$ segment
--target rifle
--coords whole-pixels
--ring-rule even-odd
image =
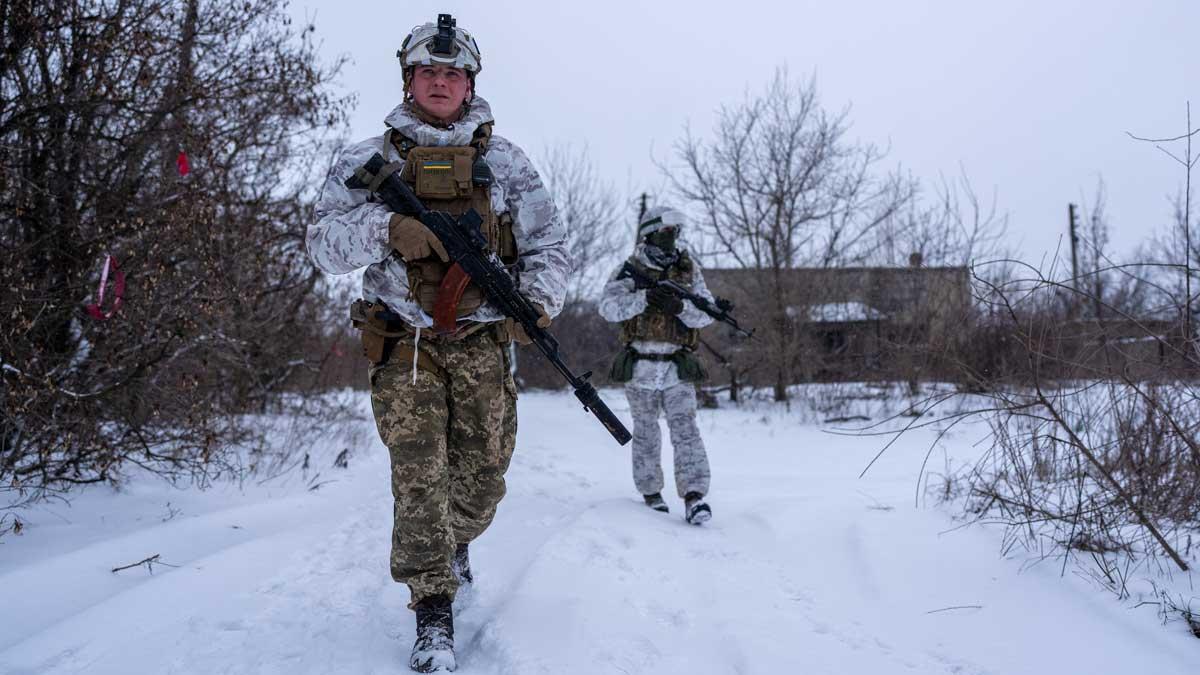
[[[667,289],[673,296],[689,301],[703,312],[715,320],[731,326],[737,333],[749,338],[753,336],[753,330],[748,331],[742,328],[731,314],[734,305],[729,300],[718,298],[713,302],[693,292],[674,281],[669,279],[660,279],[626,260],[616,279],[631,278],[635,281],[635,288],[644,289],[659,287]]]
[[[397,165],[388,165],[379,153],[375,154],[343,183],[350,189],[368,189],[394,212],[416,217],[441,241],[455,266],[483,291],[488,299],[506,316],[519,323],[532,342],[568,382],[584,408],[595,416],[620,445],[625,445],[631,438],[631,434],[605,403],[589,380],[591,371],[577,377],[560,358],[558,341],[545,329],[537,325],[540,314],[533,304],[518,291],[513,279],[488,244],[480,230],[481,216],[472,208],[456,220],[446,212],[428,210],[411,189],[396,173]]]

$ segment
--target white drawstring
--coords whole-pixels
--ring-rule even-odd
[[[418,362],[419,346],[421,335],[421,326],[416,326],[416,334],[414,343],[412,363],[412,384],[415,385],[417,380]]]

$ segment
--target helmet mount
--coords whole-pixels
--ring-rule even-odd
[[[456,20],[449,14],[438,14],[437,34],[433,39],[433,43],[429,53],[439,56],[453,57],[457,54],[458,48],[455,42],[455,36]]]

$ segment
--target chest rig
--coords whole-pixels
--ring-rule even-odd
[[[392,144],[405,162],[399,177],[409,184],[428,208],[459,216],[473,208],[481,217],[480,229],[490,248],[506,266],[515,264],[518,258],[511,217],[508,213],[497,214],[492,206],[490,191],[494,178],[484,158],[491,135],[491,124],[480,125],[468,146],[421,146],[391,128],[385,135],[385,145]],[[477,310],[485,300],[482,290],[465,278],[447,274],[454,263],[444,263],[435,253],[424,258],[405,262],[411,297],[427,313],[435,318],[435,331],[444,334],[455,332],[456,320]]]
[[[676,316],[666,314],[653,307],[647,307],[646,311],[621,323],[620,340],[626,344],[638,340],[665,342],[676,344],[694,350],[699,341],[699,331],[688,327]],[[693,283],[694,271],[693,264],[686,252],[681,252],[678,261],[657,274],[659,280],[668,279],[690,289]],[[651,276],[655,276],[657,271],[647,267],[635,258],[630,258],[629,262]]]

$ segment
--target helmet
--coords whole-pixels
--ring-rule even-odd
[[[428,23],[414,27],[396,54],[405,72],[418,65],[444,65],[463,69],[473,76],[481,71],[481,55],[475,39],[464,29],[457,28],[455,19],[450,14],[439,14],[437,24]]]
[[[638,228],[638,241],[643,240],[649,235],[665,228],[675,228],[676,232],[680,231],[685,222],[685,216],[682,212],[672,208],[660,206],[648,208],[640,220]]]

